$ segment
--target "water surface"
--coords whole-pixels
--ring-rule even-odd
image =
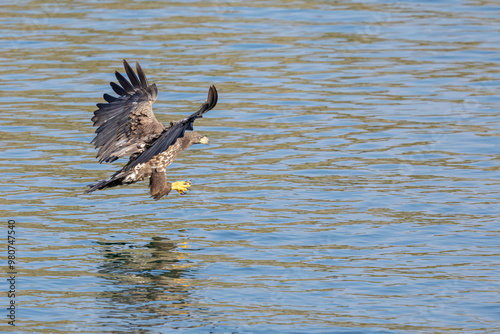
[[[499,279],[499,119],[499,5],[491,1],[392,2],[388,1],[279,1],[253,2],[192,0],[183,2],[141,1],[128,4],[117,1],[23,1],[0,6],[0,64],[2,217],[16,220],[18,268],[17,331],[25,333],[439,333],[494,333],[500,328]],[[154,106],[158,119],[166,123],[192,113],[205,99],[209,84],[217,85],[220,104],[194,125],[212,140],[209,147],[192,147],[169,168],[170,180],[195,180],[190,193],[153,201],[148,195],[147,182],[83,195],[85,185],[112,174],[124,161],[98,165],[92,145],[93,130],[90,118],[103,93],[112,93],[108,84],[123,59],[138,60],[161,92]],[[11,332],[3,312],[0,330]],[[1,293],[2,306],[10,301]]]

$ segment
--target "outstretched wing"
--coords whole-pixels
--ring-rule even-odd
[[[161,135],[154,143],[154,144],[141,154],[139,155],[137,159],[127,166],[126,170],[130,170],[137,165],[148,161],[153,157],[162,152],[166,151],[169,147],[175,143],[178,138],[182,138],[186,130],[193,130],[193,123],[195,119],[204,117],[202,115],[216,106],[218,98],[218,94],[216,89],[213,85],[209,88],[207,100],[202,105],[199,110],[188,117],[182,120],[172,124],[169,128],[164,131]]]
[[[114,91],[119,97],[104,94],[104,98],[108,103],[97,103],[98,110],[94,112],[92,120],[97,127],[96,136],[92,141],[99,150],[97,156],[100,162],[111,162],[121,157],[144,151],[147,143],[160,135],[166,129],[156,118],[151,107],[157,97],[158,93],[156,84],[149,85],[143,71],[138,62],[136,62],[137,76],[126,60],[122,61],[130,82],[120,72],[114,72],[119,84],[113,82],[109,83]]]

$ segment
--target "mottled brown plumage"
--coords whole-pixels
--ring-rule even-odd
[[[173,189],[181,193],[186,192],[190,185],[186,182],[177,182],[173,184],[167,181],[165,170],[180,153],[192,145],[200,143],[208,144],[208,138],[197,132],[184,132],[193,129],[193,123],[195,119],[202,118],[204,113],[214,108],[217,102],[218,96],[215,86],[210,87],[207,100],[198,111],[188,117],[165,126],[157,120],[153,113],[152,106],[158,95],[157,87],[154,83],[149,85],[143,70],[136,61],[137,76],[128,63],[124,60],[124,67],[129,80],[119,73],[114,72],[119,84],[111,82],[111,87],[119,97],[104,94],[104,99],[108,102],[96,104],[99,109],[94,112],[92,120],[97,127],[96,136],[92,141],[99,150],[97,156],[100,162],[112,162],[121,157],[130,156],[128,163],[120,170],[107,179],[99,181],[89,186],[87,193],[100,189],[138,182],[150,178],[150,193],[156,200],[166,195]]]

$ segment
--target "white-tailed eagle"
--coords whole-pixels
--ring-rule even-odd
[[[107,103],[98,103],[92,120],[97,128],[95,137],[92,141],[99,150],[97,156],[100,162],[111,162],[123,157],[130,157],[128,163],[121,169],[108,178],[89,185],[86,194],[101,189],[138,182],[149,178],[150,193],[155,200],[167,195],[172,190],[176,190],[181,194],[186,192],[192,184],[183,181],[171,183],[167,181],[166,169],[176,158],[180,153],[194,144],[209,144],[209,139],[197,131],[185,132],[193,129],[193,122],[198,118],[202,118],[204,113],[214,108],[217,104],[218,96],[216,88],[212,85],[208,91],[208,98],[195,113],[177,122],[172,122],[166,126],[159,122],[154,115],[152,107],[158,95],[156,84],[149,84],[140,65],[136,62],[137,75],[125,59],[123,63],[128,79],[118,72],[114,72],[119,84],[111,82],[111,87],[118,97],[104,94],[104,98]]]

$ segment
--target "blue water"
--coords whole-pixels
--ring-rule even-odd
[[[27,333],[493,333],[500,329],[499,278],[500,117],[498,4],[492,2],[454,1],[374,1],[356,2],[294,1],[247,2],[194,0],[181,2],[22,2],[1,5],[0,102],[2,212],[5,222],[2,248],[1,331]],[[149,198],[147,182],[83,195],[86,185],[111,174],[125,163],[98,164],[91,141],[95,132],[90,119],[116,69],[122,72],[121,60],[138,61],[161,92],[153,108],[159,120],[166,123],[189,115],[205,100],[207,88],[214,83],[219,91],[219,104],[194,126],[210,138],[211,146],[187,150],[168,170],[168,179],[195,181],[188,195],[171,194],[158,202]],[[7,325],[7,219],[16,220],[16,327]]]

